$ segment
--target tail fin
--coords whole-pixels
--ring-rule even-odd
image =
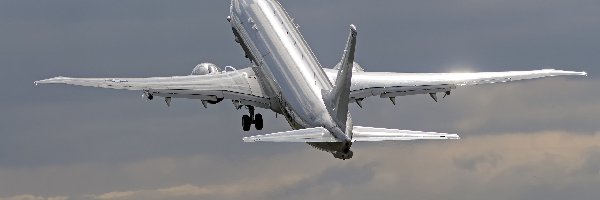
[[[350,32],[349,36],[342,58],[336,81],[334,86],[329,95],[329,99],[331,103],[332,114],[338,121],[338,126],[344,128],[342,127],[346,127],[350,90],[352,73],[352,69],[354,61],[354,57],[356,42],[357,31],[355,25],[350,25]]]

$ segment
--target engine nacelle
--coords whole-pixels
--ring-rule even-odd
[[[355,62],[353,62],[353,64],[352,71],[355,72],[364,72],[364,68],[363,70],[362,66]],[[341,63],[341,62],[337,64],[336,64],[334,68],[332,69],[338,70],[340,69]]]
[[[221,70],[217,65],[216,65],[212,63],[200,63],[202,64],[198,64],[193,70],[191,74],[192,75],[205,75],[216,74],[222,71]]]

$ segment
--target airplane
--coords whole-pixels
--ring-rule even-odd
[[[248,114],[242,116],[242,131],[250,131],[252,124],[258,131],[263,129],[263,116],[259,113],[255,113],[255,107],[267,109],[284,116],[293,130],[269,134],[244,137],[243,142],[297,142],[306,143],[320,150],[331,153],[335,158],[346,160],[354,156],[350,148],[354,142],[461,139],[458,134],[439,133],[354,126],[351,115],[348,110],[349,104],[356,103],[360,108],[365,98],[373,97],[388,98],[395,106],[397,97],[421,94],[428,95],[437,102],[439,93],[448,96],[453,90],[463,86],[498,83],[564,75],[583,75],[588,76],[586,72],[567,71],[551,69],[524,71],[463,73],[416,73],[368,72],[355,62],[355,53],[358,32],[355,25],[350,25],[348,39],[339,63],[334,68],[324,68],[319,62],[300,32],[298,26],[277,0],[232,0],[230,6],[230,14],[226,19],[231,25],[235,41],[239,43],[246,57],[250,60],[251,66],[243,69],[238,69],[228,66],[223,69],[214,64],[204,63],[197,65],[190,75],[167,77],[133,78],[81,78],[57,77],[38,81],[34,84],[66,84],[82,86],[140,91],[145,99],[151,100],[161,96],[169,107],[173,98],[199,99],[204,107],[221,102],[226,99],[231,100],[236,109],[247,108]]]

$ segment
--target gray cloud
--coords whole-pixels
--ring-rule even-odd
[[[345,27],[354,22],[359,28],[359,43],[357,59],[368,69],[379,71],[391,70],[413,72],[449,71],[456,70],[457,66],[470,67],[477,71],[502,70],[519,70],[543,67],[556,67],[572,69],[584,68],[591,72],[595,72],[594,67],[598,62],[593,54],[600,46],[595,38],[600,31],[600,25],[597,19],[598,2],[588,0],[567,2],[558,0],[546,1],[529,0],[525,1],[485,1],[461,0],[449,1],[428,0],[424,1],[380,1],[372,2],[346,1],[342,4],[335,1],[285,1],[284,3],[302,26],[308,41],[317,41],[323,38],[335,38],[337,45],[330,42],[315,42],[313,46],[324,63],[336,64],[338,55],[330,52],[339,52],[344,41]],[[311,23],[316,20],[323,23]]]
[[[600,146],[597,146],[590,148],[590,150],[585,154],[586,158],[585,162],[577,173],[583,176],[598,176],[600,173]]]
[[[44,197],[36,196],[28,194],[24,194],[26,195],[20,195],[4,198],[0,198],[0,200],[67,200],[70,198],[62,196],[54,197]]]
[[[58,183],[71,188],[82,179],[97,181],[106,175],[104,169],[109,167],[114,177],[127,176],[120,179],[145,184],[133,190],[121,190],[128,187],[113,186],[107,191],[94,194],[83,194],[73,193],[69,198],[78,199],[235,199],[242,197],[249,199],[275,199],[336,198],[360,199],[370,196],[375,199],[386,199],[399,195],[412,199],[482,199],[539,199],[563,192],[571,192],[574,188],[585,194],[594,194],[599,182],[597,151],[600,134],[587,135],[562,132],[496,134],[472,137],[460,141],[407,143],[403,145],[387,144],[376,146],[357,146],[358,158],[349,162],[334,160],[326,156],[315,155],[316,151],[297,151],[282,155],[271,154],[250,160],[245,160],[232,167],[230,160],[204,154],[176,158],[172,157],[155,158],[101,167],[97,165],[66,165],[40,168],[32,174],[30,170],[18,169],[0,169],[0,176],[34,177],[51,172],[55,173]],[[477,157],[481,158],[474,170],[467,170],[456,160],[466,160]],[[214,178],[208,178],[207,173],[214,173]],[[46,187],[45,183],[38,183],[38,187]],[[76,176],[65,176],[75,172]],[[577,199],[594,199],[585,197]]]
[[[462,168],[466,170],[476,170],[479,166],[484,165],[491,165],[493,166],[497,164],[502,158],[499,154],[494,152],[489,152],[491,153],[485,154],[469,155],[465,155],[462,157],[458,157],[454,159],[455,164],[460,168]]]
[[[593,0],[562,1],[558,0],[482,1],[475,0],[365,1],[283,1],[322,63],[328,67],[338,62],[345,39],[348,24],[353,23],[359,27],[358,61],[369,71],[427,72],[524,70],[550,68],[587,71],[591,76],[547,79],[519,83],[461,88],[438,104],[425,95],[400,98],[394,108],[387,99],[367,99],[364,110],[352,105],[353,116],[358,125],[458,133],[465,139],[454,142],[359,143],[355,145],[356,158],[344,163],[303,144],[242,144],[239,121],[243,111],[237,111],[227,102],[202,109],[199,103],[191,100],[174,100],[174,105],[168,109],[161,101],[147,102],[140,99],[141,93],[60,86],[33,86],[32,81],[59,75],[87,77],[138,77],[188,74],[195,64],[206,61],[239,67],[248,66],[225,21],[229,2],[225,1],[93,0],[21,0],[0,2],[0,107],[0,197],[7,199],[86,199],[121,195],[126,199],[233,199],[246,196],[250,199],[305,199],[309,198],[386,199],[402,197],[412,199],[596,199],[598,195],[598,126],[600,107],[597,73],[600,27],[600,3]],[[267,125],[264,133],[289,129],[287,122],[262,109]]]

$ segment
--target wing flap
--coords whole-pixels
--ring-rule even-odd
[[[331,135],[329,131],[322,127],[318,127],[316,128],[312,128],[281,132],[269,134],[246,137],[242,138],[244,142],[300,142],[304,143],[311,142],[340,142]]]
[[[380,128],[353,126],[353,141],[397,141],[418,140],[422,140],[426,139],[429,140],[460,139],[458,134],[439,133],[433,132],[426,132],[405,130],[401,130]]]

